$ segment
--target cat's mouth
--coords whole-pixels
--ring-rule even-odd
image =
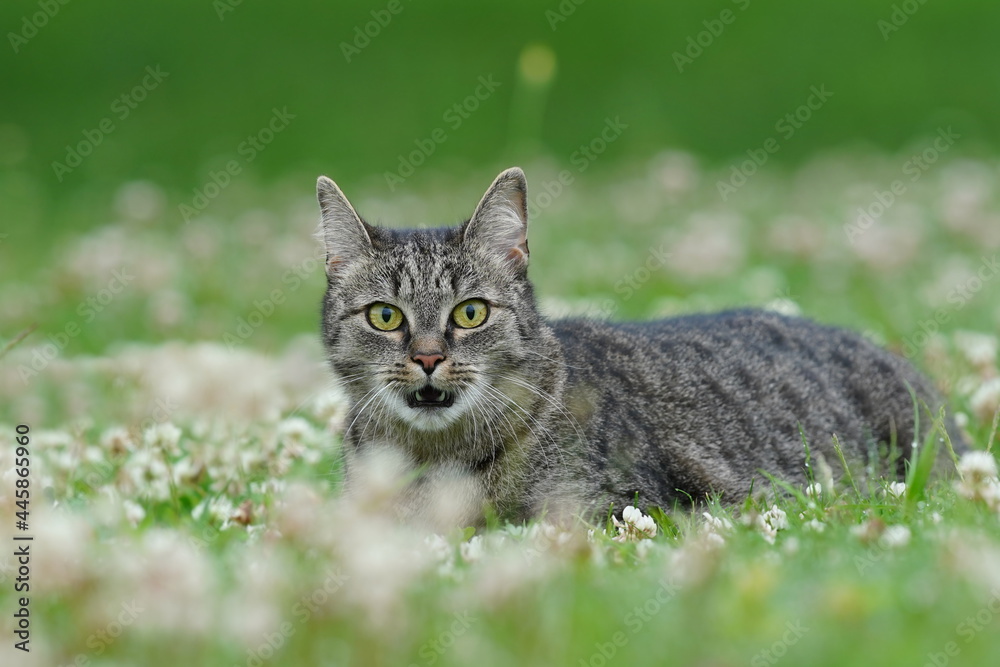
[[[430,385],[427,385],[419,389],[406,395],[406,401],[409,407],[414,408],[442,408],[451,407],[454,403],[454,393],[449,391],[438,389]]]

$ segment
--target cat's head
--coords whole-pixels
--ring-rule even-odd
[[[328,284],[323,311],[323,334],[329,360],[357,408],[352,428],[355,437],[364,438],[364,429],[392,425],[419,432],[436,433],[450,429],[477,429],[500,419],[508,401],[516,401],[532,378],[525,376],[525,368],[540,364],[539,342],[545,334],[527,277],[528,256],[526,183],[522,170],[513,167],[498,176],[467,222],[452,228],[397,230],[366,224],[335,183],[324,176],[318,182]]]

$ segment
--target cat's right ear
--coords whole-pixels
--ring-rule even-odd
[[[335,182],[325,176],[319,176],[317,183],[317,196],[322,214],[322,232],[326,253],[326,271],[329,276],[334,275],[347,264],[362,257],[371,255],[372,243],[365,224]]]

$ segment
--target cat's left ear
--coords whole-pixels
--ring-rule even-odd
[[[525,270],[529,255],[527,237],[527,204],[526,181],[523,171],[517,167],[513,167],[500,174],[495,180],[478,205],[472,217],[466,225],[463,234],[463,241],[485,247],[499,254],[518,270]]]

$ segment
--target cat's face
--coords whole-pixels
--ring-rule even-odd
[[[334,183],[320,178],[319,188],[328,258],[328,288],[324,305],[323,335],[331,364],[360,409],[352,426],[359,434],[374,421],[378,424],[393,423],[420,431],[439,431],[468,424],[477,419],[494,421],[504,400],[521,381],[518,370],[528,359],[530,328],[537,317],[526,273],[527,260],[525,188],[521,170],[510,170],[499,176],[469,221],[458,228],[398,231],[370,226],[363,222]]]

